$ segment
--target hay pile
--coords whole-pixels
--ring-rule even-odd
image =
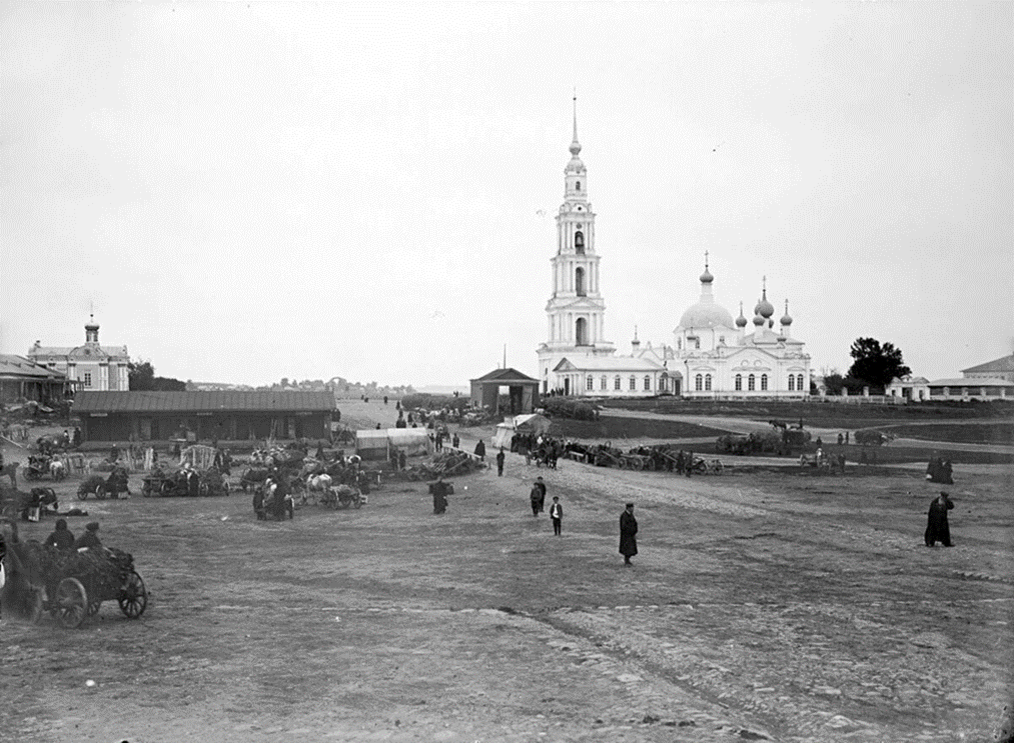
[[[51,545],[44,545],[34,540],[18,544],[18,557],[23,564],[33,584],[43,584],[51,586],[68,577],[79,579],[94,598],[104,597],[111,598],[117,595],[126,575],[133,570],[133,556],[116,548],[90,549],[82,551],[62,551]]]
[[[485,464],[465,452],[458,450],[450,450],[435,454],[430,460],[409,466],[400,473],[409,480],[432,480],[438,477],[448,477],[462,475],[485,468]]]

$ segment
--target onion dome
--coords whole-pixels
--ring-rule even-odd
[[[766,319],[772,317],[775,311],[774,306],[766,299],[766,277],[764,277],[764,285],[762,291],[762,297],[757,304],[754,309],[755,314],[759,315]]]
[[[748,323],[748,322],[743,313],[743,305],[740,301],[740,311],[739,315],[736,320],[735,323],[738,328],[744,328]]]
[[[788,302],[786,299],[785,304],[785,315],[781,318],[780,323],[783,326],[787,326],[792,325],[793,319],[789,314],[788,309]]]
[[[714,276],[709,272],[708,257],[708,253],[706,250],[705,255],[705,268],[704,272],[700,275],[699,279],[702,284],[711,284],[714,280]]]
[[[756,314],[753,319],[753,323],[755,327],[760,328],[764,325],[765,321],[764,317],[759,314]]]
[[[734,321],[730,313],[723,307],[715,303],[712,288],[713,277],[708,270],[707,253],[705,271],[700,277],[701,285],[701,295],[699,301],[685,311],[680,320],[680,328],[711,329],[719,326],[731,329],[734,327]]]

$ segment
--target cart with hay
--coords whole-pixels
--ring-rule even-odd
[[[49,612],[58,623],[69,629],[80,627],[87,617],[95,615],[104,601],[116,600],[123,615],[130,619],[139,618],[147,608],[148,594],[144,581],[134,568],[133,558],[129,553],[113,548],[83,548],[78,551],[62,551],[53,546],[31,541],[10,544],[5,562],[8,578],[0,597],[5,609],[14,604],[29,621],[38,622],[44,612]]]

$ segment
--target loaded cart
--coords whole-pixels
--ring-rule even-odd
[[[115,600],[126,617],[134,620],[142,615],[147,605],[148,593],[142,578],[134,569],[133,559],[130,554],[114,548],[89,548],[78,551],[62,551],[53,546],[32,541],[10,544],[4,562],[8,579],[0,596],[5,610],[13,608],[32,622],[38,622],[45,610],[65,628],[78,628],[88,616],[98,613],[103,601]]]

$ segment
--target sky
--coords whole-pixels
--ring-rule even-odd
[[[36,339],[52,347],[80,345],[91,307],[104,344],[127,346],[132,358],[151,360],[159,376],[261,385],[284,378],[459,386],[503,363],[535,376],[537,345],[548,337],[545,311],[571,132],[574,89],[606,305],[605,336],[628,354],[636,325],[641,342],[670,343],[682,312],[699,298],[704,252],[708,250],[716,300],[736,316],[742,300],[749,318],[765,281],[779,318],[788,299],[794,337],[805,340],[814,370],[847,370],[851,342],[867,335],[900,347],[914,373],[934,379],[1014,352],[1014,95],[1014,3],[933,3],[98,3],[14,2],[0,5],[0,344],[0,352],[24,354]]]

